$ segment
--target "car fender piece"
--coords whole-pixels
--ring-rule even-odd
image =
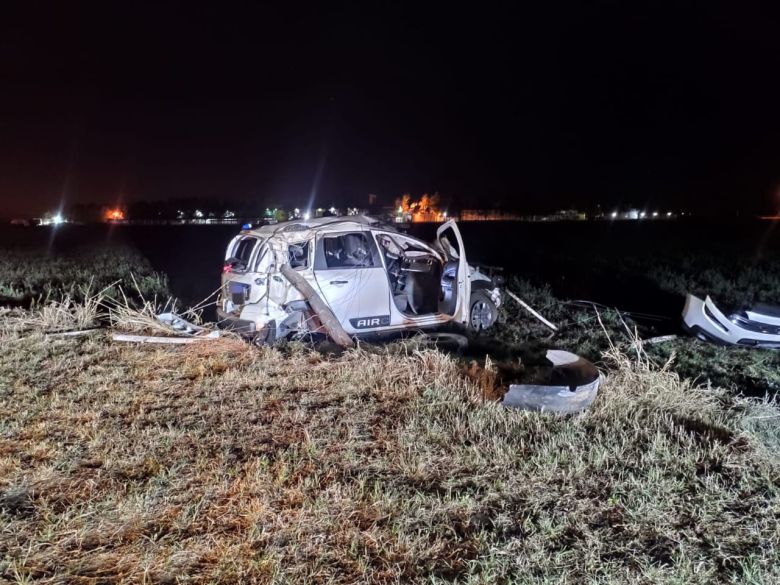
[[[524,410],[567,414],[580,412],[590,406],[597,394],[602,378],[597,368],[589,361],[575,354],[560,350],[549,350],[546,355],[547,360],[554,366],[549,377],[550,384],[511,384],[502,401],[503,405]]]

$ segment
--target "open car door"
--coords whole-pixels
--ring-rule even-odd
[[[469,275],[469,270],[462,238],[455,221],[449,220],[437,229],[437,242],[446,257],[448,266],[455,268],[455,274],[452,285],[453,292],[456,296],[452,316],[458,322],[467,324],[469,320],[471,290]]]

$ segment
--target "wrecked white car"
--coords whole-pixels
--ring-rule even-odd
[[[498,282],[467,263],[463,240],[455,222],[450,221],[439,227],[435,243],[429,244],[364,215],[300,220],[245,230],[233,239],[227,248],[217,309],[220,325],[269,343],[277,339],[323,332],[323,319],[312,308],[312,300],[323,300],[346,334],[351,337],[436,328],[452,322],[478,329],[486,329],[494,325],[501,299]],[[304,288],[310,291],[309,297],[300,291]]]

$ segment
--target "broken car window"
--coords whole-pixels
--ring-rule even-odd
[[[255,263],[255,271],[260,272],[268,272],[272,257],[272,254],[269,254],[269,250],[268,245],[262,244],[259,249],[257,255],[257,259]]]
[[[295,269],[298,268],[304,268],[308,266],[309,248],[309,241],[291,244],[288,247],[288,262],[291,268]]]
[[[254,248],[258,241],[256,238],[248,237],[240,240],[236,245],[232,256],[229,260],[234,271],[243,271],[247,269]]]
[[[350,233],[336,236],[326,236],[321,239],[327,268],[358,267],[362,268],[375,266],[367,233]]]
[[[440,242],[443,249],[448,258],[453,259],[457,259],[460,257],[460,253],[458,244],[457,239],[453,237],[452,241],[445,235],[440,238]]]

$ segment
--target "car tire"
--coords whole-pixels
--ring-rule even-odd
[[[498,308],[487,293],[480,291],[476,291],[471,294],[469,317],[469,328],[478,331],[491,328],[497,320]]]

